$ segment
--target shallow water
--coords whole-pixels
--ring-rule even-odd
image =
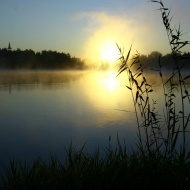
[[[0,150],[1,154],[0,161],[6,162],[8,159],[13,157],[24,160],[32,160],[38,156],[45,160],[49,157],[50,153],[61,159],[65,156],[65,148],[68,148],[71,142],[79,148],[86,143],[85,148],[91,154],[99,146],[103,152],[109,145],[109,137],[111,137],[110,145],[114,147],[117,140],[117,133],[122,143],[124,139],[129,151],[133,146],[137,139],[136,134],[137,130],[136,126],[136,122],[131,95],[129,90],[125,87],[126,83],[125,76],[116,78],[116,72],[112,71],[78,71],[74,72],[68,71],[61,71],[18,72],[0,72]],[[159,102],[159,106],[163,101],[160,94],[163,93],[159,85],[155,87],[154,98]]]

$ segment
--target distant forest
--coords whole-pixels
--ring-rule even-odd
[[[0,69],[85,69],[85,65],[83,61],[79,58],[73,57],[72,58],[70,54],[55,52],[57,51],[47,51],[35,52],[32,50],[24,50],[24,51],[19,49],[15,50],[4,48],[5,49],[0,49]]]
[[[174,68],[174,62],[175,64],[172,54],[169,54],[163,55],[159,52],[158,51],[154,51],[147,55],[140,55],[140,62],[146,69],[151,70],[155,70],[159,68],[159,60],[162,66],[164,68],[162,69],[169,70]],[[178,54],[179,61],[180,67],[184,68],[185,69],[190,69],[190,53],[188,52],[189,53]]]
[[[12,50],[8,48],[3,48],[5,49],[0,49],[0,69],[29,69],[33,70],[38,69],[78,69],[80,70],[90,68],[97,68],[95,65],[85,64],[84,60],[82,60],[79,58],[73,57],[68,53],[62,53],[50,50],[48,51],[45,50],[40,52],[35,52],[32,50],[22,50],[18,49],[16,50]],[[140,63],[148,70],[154,69],[154,70],[158,69],[158,60],[160,56],[160,61],[163,66],[164,69],[172,69],[174,65],[173,66],[174,62],[172,55],[170,54],[163,55],[159,52],[158,51],[154,51],[147,55],[140,54]],[[189,52],[182,55],[177,55],[182,58],[180,62],[181,66],[183,65],[185,69],[190,69],[190,54]],[[102,65],[98,68],[100,69],[108,69],[110,65],[109,63],[102,63]]]

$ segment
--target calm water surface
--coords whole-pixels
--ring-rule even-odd
[[[52,72],[28,72],[0,72],[0,153],[1,151],[0,161],[6,162],[7,159],[14,157],[25,160],[32,160],[38,156],[44,159],[49,158],[50,153],[60,158],[64,157],[65,152],[65,148],[68,148],[71,142],[79,148],[86,143],[85,149],[91,154],[99,146],[104,151],[109,144],[109,136],[111,136],[111,145],[114,146],[118,134],[121,141],[124,139],[129,150],[136,140],[136,134],[137,130],[135,116],[133,111],[132,100],[129,91],[125,87],[126,83],[124,77],[116,78],[116,72],[110,71],[105,72],[101,71],[97,72],[88,71],[78,72],[80,71],[72,72],[66,71],[60,72],[56,71]],[[155,90],[154,98],[161,101],[160,94],[161,90],[159,86]]]
[[[86,72],[1,72],[0,79],[0,142],[1,161],[13,156],[22,159],[31,159],[37,156],[46,157],[51,153],[60,156],[64,155],[66,149],[71,142],[79,148],[86,143],[86,148],[90,153],[99,146],[105,148],[109,143],[109,136],[111,136],[111,142],[115,143],[117,133],[121,138],[125,138],[128,143],[134,139],[132,137],[136,131],[134,127],[134,113],[121,111],[125,109],[132,111],[131,106],[131,97],[127,96],[124,84],[120,80],[115,78],[116,72]]]

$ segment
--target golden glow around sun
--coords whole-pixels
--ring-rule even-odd
[[[100,48],[100,57],[101,61],[104,61],[112,63],[115,61],[117,61],[119,54],[119,52],[117,48],[116,43],[115,43],[111,41],[106,41],[108,42],[103,43],[101,47]]]

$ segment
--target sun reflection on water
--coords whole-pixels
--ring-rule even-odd
[[[107,72],[105,78],[102,79],[102,82],[109,91],[112,92],[115,90],[116,90],[118,81],[117,82],[116,76],[116,72],[112,71],[108,71],[110,72]]]

